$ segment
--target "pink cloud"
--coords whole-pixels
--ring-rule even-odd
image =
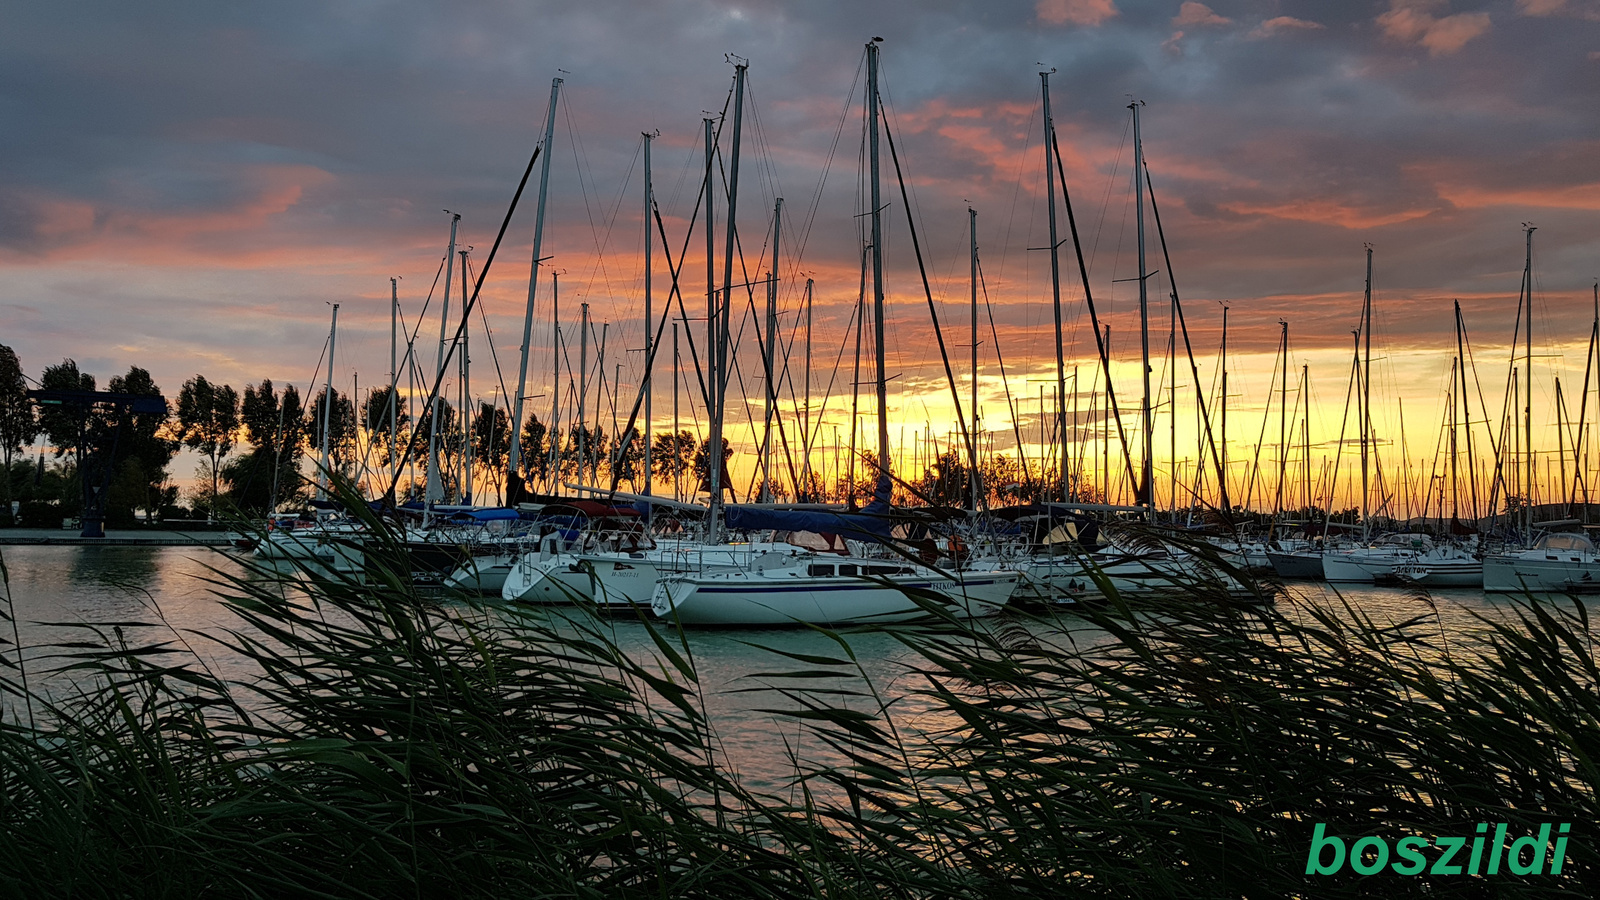
[[[1491,26],[1489,14],[1485,13],[1465,13],[1436,17],[1432,11],[1447,7],[1447,0],[1391,0],[1391,9],[1378,17],[1377,22],[1387,36],[1403,43],[1416,43],[1426,48],[1431,56],[1449,55],[1458,51],[1469,41],[1488,32]]]
[[[1231,23],[1231,19],[1219,15],[1206,5],[1192,0],[1186,0],[1180,8],[1179,14],[1173,19],[1171,24],[1178,29],[1197,26],[1219,26]]]
[[[1546,17],[1557,16],[1575,18],[1590,21],[1600,21],[1600,0],[1517,0],[1516,10],[1519,15],[1533,17]]]
[[[1325,28],[1322,24],[1289,16],[1279,16],[1262,22],[1259,26],[1249,34],[1254,38],[1265,38],[1289,31],[1315,30]]]
[[[1040,22],[1050,25],[1073,25],[1096,26],[1119,14],[1112,0],[1039,0],[1036,4],[1036,14]]]

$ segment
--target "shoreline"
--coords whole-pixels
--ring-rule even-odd
[[[230,547],[239,536],[229,531],[187,532],[161,529],[108,531],[106,536],[101,538],[84,538],[74,530],[57,530],[33,528],[0,528],[0,546],[185,546]]]

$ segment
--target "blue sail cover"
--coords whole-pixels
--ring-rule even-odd
[[[811,510],[781,510],[762,507],[731,505],[724,507],[725,522],[731,528],[739,530],[766,530],[805,531],[836,534],[850,539],[883,542],[889,539],[896,521],[891,516],[889,475],[880,473],[873,500],[859,512],[851,513]]]
[[[850,539],[882,542],[887,539],[895,521],[887,517],[862,513],[844,513],[810,510],[787,510],[731,505],[724,508],[727,526],[737,530],[762,530],[767,529],[837,534]]]

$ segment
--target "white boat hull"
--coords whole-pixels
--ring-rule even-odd
[[[519,558],[507,574],[501,592],[502,599],[508,602],[543,604],[569,604],[580,601],[592,601],[594,597],[593,583],[588,565],[571,554],[559,554],[542,560],[538,553],[528,553]]]
[[[502,593],[507,578],[516,564],[517,556],[513,552],[472,557],[444,579],[443,585],[447,588],[473,593],[497,595]]]
[[[1395,567],[1395,575],[1403,581],[1426,587],[1478,587],[1484,584],[1484,568],[1481,561],[1466,559],[1459,560],[1421,561]]]
[[[658,617],[684,625],[779,626],[802,624],[828,625],[903,622],[924,618],[928,614],[907,595],[907,589],[935,592],[950,601],[953,614],[963,618],[992,615],[1004,607],[1019,582],[1019,572],[967,573],[958,580],[939,577],[891,576],[891,586],[859,577],[791,578],[736,572],[694,577],[684,576],[660,578],[651,597],[652,610]]]
[[[1600,592],[1600,556],[1590,553],[1561,552],[1550,554],[1535,552],[1487,557],[1483,563],[1483,587],[1486,592],[1583,593]]]

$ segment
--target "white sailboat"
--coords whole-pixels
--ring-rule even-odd
[[[760,566],[717,573],[668,577],[659,581],[650,600],[654,615],[680,625],[782,626],[800,624],[831,625],[904,622],[926,617],[928,613],[914,598],[944,605],[953,616],[967,618],[994,614],[1007,604],[1021,575],[1014,571],[945,573],[918,565],[890,562],[848,561],[807,556],[770,568]]]

